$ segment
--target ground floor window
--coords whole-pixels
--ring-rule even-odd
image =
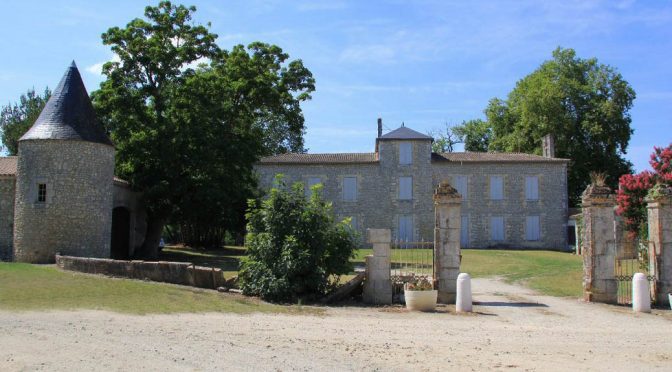
[[[399,217],[398,234],[397,238],[401,241],[413,241],[413,220],[412,216],[404,215]]]
[[[540,240],[540,216],[527,216],[526,218],[525,235],[525,239],[529,241],[536,241]]]
[[[490,226],[491,240],[496,241],[504,241],[504,218],[501,216],[494,216],[490,218]]]
[[[467,216],[462,216],[461,219],[461,226],[460,237],[461,247],[468,247],[469,243],[469,217]]]

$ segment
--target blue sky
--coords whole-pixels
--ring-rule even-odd
[[[310,152],[369,152],[373,150],[377,117],[382,117],[386,128],[394,129],[402,123],[421,132],[442,128],[444,123],[457,124],[466,119],[481,118],[488,100],[494,97],[504,98],[520,79],[551,57],[552,50],[559,46],[574,48],[581,58],[597,57],[600,62],[616,67],[638,94],[631,112],[634,131],[627,156],[639,171],[648,168],[648,157],[654,145],[663,146],[672,141],[672,0],[644,1],[445,1],[207,1],[193,0],[183,4],[196,6],[195,22],[212,22],[211,30],[219,35],[218,44],[225,48],[258,40],[279,45],[294,58],[301,58],[317,79],[313,100],[303,105],[307,124],[306,144]],[[112,57],[111,51],[100,42],[100,34],[112,26],[123,26],[134,18],[142,16],[146,2],[136,1],[15,1],[3,3],[3,20],[0,24],[0,103],[14,102],[29,88],[54,87],[72,59],[77,62],[89,91],[95,90],[101,81],[100,66]]]

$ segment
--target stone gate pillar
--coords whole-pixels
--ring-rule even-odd
[[[367,241],[373,245],[373,255],[366,256],[366,278],[363,290],[363,298],[364,302],[372,304],[392,304],[391,265],[391,231],[388,229],[367,229]]]
[[[442,181],[434,192],[435,221],[434,238],[434,285],[438,292],[438,303],[455,303],[456,295],[456,282],[460,269],[461,254],[460,243],[461,217],[461,207],[462,197],[448,182]]]
[[[656,303],[662,305],[669,305],[669,300],[668,293],[672,292],[672,188],[660,188],[654,197],[647,198],[648,223],[650,268],[656,268],[655,272],[651,273],[655,276],[655,284],[651,290],[655,289]]]
[[[584,278],[583,282],[584,292],[584,300],[590,302],[617,303],[617,296],[618,284],[615,278],[614,263],[616,256],[615,225],[615,197],[610,188],[606,186],[589,185],[582,195],[583,221],[583,230],[581,240],[583,255]]]

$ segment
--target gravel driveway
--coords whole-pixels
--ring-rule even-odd
[[[494,279],[476,279],[473,283],[476,314],[456,315],[451,307],[441,307],[437,313],[409,313],[400,307],[371,308],[341,307],[330,308],[321,316],[276,315],[190,314],[137,316],[98,311],[0,313],[0,370],[249,370],[398,370],[402,371],[467,370],[672,370],[672,313],[660,310],[650,314],[633,314],[627,308],[583,303],[578,300],[539,296],[524,288],[505,284]]]

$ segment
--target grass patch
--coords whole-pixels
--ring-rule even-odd
[[[506,282],[523,284],[544,294],[555,296],[570,296],[579,297],[582,293],[582,277],[583,273],[582,258],[572,254],[560,252],[544,251],[483,250],[476,250],[464,249],[462,253],[462,260],[461,271],[469,273],[473,277],[502,277]],[[393,261],[404,260],[417,264],[426,259],[426,255],[410,252],[413,250],[392,250]],[[366,255],[372,254],[372,249],[361,249],[357,250],[354,260],[355,264],[362,264]]]
[[[105,310],[134,314],[203,312],[226,312],[243,314],[255,312],[278,313],[315,313],[319,310],[303,307],[274,305],[252,298],[160,283],[156,283],[125,279],[119,279],[62,271],[53,266],[46,266],[17,263],[0,263],[0,309],[16,311],[21,310],[67,310],[82,309]]]

